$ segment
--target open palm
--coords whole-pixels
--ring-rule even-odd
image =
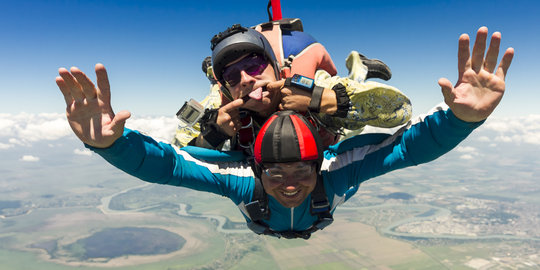
[[[114,113],[110,101],[110,88],[106,70],[102,64],[97,64],[95,68],[98,88],[92,82],[85,74],[76,67],[72,67],[69,72],[66,68],[59,68],[59,77],[56,78],[56,82],[63,95],[67,105],[66,112],[67,118],[70,125],[75,134],[85,143],[94,147],[105,148],[110,146],[122,135],[125,122],[130,116],[129,112],[123,111],[116,115]]]
[[[501,100],[505,90],[505,77],[512,60],[514,53],[512,48],[507,49],[499,65],[496,67],[501,38],[501,34],[496,32],[492,35],[489,48],[484,58],[488,31],[487,27],[481,27],[477,33],[472,55],[470,55],[469,42],[469,36],[465,34],[461,35],[459,39],[458,62],[458,81],[454,87],[449,80],[445,78],[439,80],[439,81],[445,101],[456,116],[462,120],[469,122],[476,122],[484,120],[492,113]]]

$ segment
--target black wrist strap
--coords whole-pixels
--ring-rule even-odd
[[[319,111],[320,113],[320,106],[322,98],[322,93],[323,95],[324,88],[319,86],[315,86],[312,93],[311,97],[311,101],[308,107],[309,111],[318,113]]]
[[[284,83],[284,87],[290,87],[291,85],[291,83],[292,77],[287,77],[289,78],[286,78]]]
[[[223,132],[222,131],[220,127],[215,123],[210,123],[205,129],[203,133],[200,135],[202,135],[204,140],[212,146],[212,147],[217,149],[224,141],[231,138],[230,136]]]
[[[336,117],[345,118],[351,107],[351,104],[350,99],[347,93],[345,86],[340,83],[331,88],[335,91],[337,104],[337,109],[336,113],[332,115]]]
[[[218,113],[217,109],[208,110],[207,109],[204,116],[200,120],[201,130],[201,134],[203,137],[203,139],[213,147],[216,148],[226,140],[231,138],[231,136],[227,135],[216,122]]]

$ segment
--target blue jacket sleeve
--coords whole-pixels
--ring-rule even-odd
[[[377,134],[359,135],[349,139],[330,149],[334,153],[327,153],[326,172],[331,179],[347,179],[347,181],[334,181],[336,192],[341,193],[367,180],[394,170],[431,161],[450,151],[469,135],[475,129],[484,122],[472,123],[464,122],[456,117],[449,108],[440,108],[429,115],[410,122],[391,136],[380,134],[379,139],[375,144]]]
[[[246,162],[204,162],[193,157],[185,151],[179,150],[166,143],[158,143],[150,137],[143,135],[136,131],[125,129],[124,134],[111,146],[104,149],[86,146],[101,156],[111,164],[125,172],[147,182],[185,187],[196,190],[210,192],[231,198],[236,204],[250,199],[254,184],[252,170]]]

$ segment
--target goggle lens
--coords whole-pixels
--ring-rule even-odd
[[[315,164],[311,163],[306,163],[308,164],[304,164],[301,166],[297,166],[295,169],[294,174],[290,175],[286,174],[282,169],[278,168],[265,168],[263,171],[266,175],[270,177],[272,181],[279,182],[283,182],[288,178],[293,178],[301,180],[301,179],[305,179],[310,177],[315,167]]]

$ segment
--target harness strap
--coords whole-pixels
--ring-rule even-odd
[[[268,219],[270,216],[270,211],[268,205],[268,198],[261,181],[258,175],[255,179],[255,185],[252,197],[251,202],[245,205],[247,211],[252,221],[259,221],[264,219]],[[254,164],[254,159],[250,163]],[[248,226],[249,228],[249,223]]]

